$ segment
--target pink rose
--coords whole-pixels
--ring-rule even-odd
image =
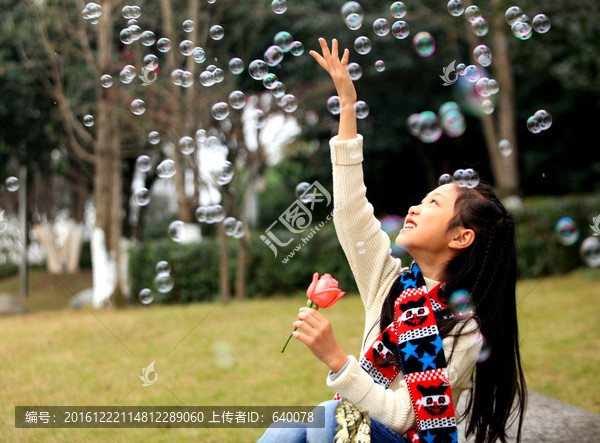
[[[320,278],[318,277],[319,273],[314,273],[312,282],[307,290],[307,297],[320,308],[327,308],[331,306],[341,298],[345,293],[338,288],[338,281],[329,274],[325,274]]]
[[[306,292],[308,298],[306,306],[313,309],[326,308],[330,307],[342,297],[345,293],[338,288],[338,281],[329,274],[324,274],[320,279],[318,273],[314,273],[312,281]],[[281,352],[284,352],[292,336],[293,332],[288,338]],[[297,327],[293,330],[296,331]]]

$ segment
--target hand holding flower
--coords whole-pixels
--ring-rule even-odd
[[[307,290],[307,295],[308,299],[306,305],[307,308],[319,309],[320,308],[327,308],[331,306],[341,298],[345,293],[338,288],[338,282],[330,274],[324,274],[320,279],[318,273],[314,273],[312,282]],[[283,353],[293,334],[292,332],[281,351]],[[296,325],[294,332],[299,328]]]

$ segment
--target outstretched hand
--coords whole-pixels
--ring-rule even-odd
[[[330,50],[326,41],[323,37],[318,39],[322,50],[322,55],[312,49],[309,53],[319,64],[324,70],[328,72],[332,79],[340,99],[340,105],[348,104],[352,105],[356,102],[357,96],[355,88],[347,68],[350,54],[349,50],[345,48],[341,60],[338,51],[338,41],[333,38]]]

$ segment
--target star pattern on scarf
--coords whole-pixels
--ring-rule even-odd
[[[433,443],[435,439],[435,435],[430,433],[428,429],[427,434],[423,435],[423,437],[426,442],[427,443]]]
[[[426,352],[424,352],[422,357],[418,359],[423,365],[422,371],[424,372],[429,366],[433,369],[435,369],[435,366],[433,362],[435,358],[435,356],[430,355]]]
[[[434,347],[435,345],[435,352],[436,354],[440,352],[443,348],[443,343],[441,337],[438,335],[437,334],[435,338],[431,343]]]
[[[411,341],[407,341],[405,347],[401,349],[404,352],[407,359],[412,356],[413,357],[417,359],[419,359],[417,353],[415,352],[417,348],[417,346],[409,342]]]

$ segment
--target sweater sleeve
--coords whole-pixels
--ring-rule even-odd
[[[382,286],[390,286],[393,281],[392,276],[398,275],[402,267],[400,259],[391,256],[391,245],[389,237],[381,228],[381,224],[375,216],[373,207],[367,200],[362,168],[363,152],[363,139],[360,134],[356,139],[340,141],[335,136],[330,142],[333,171],[334,220],[337,236],[351,268],[366,311],[375,305],[377,293],[388,294],[381,290]]]

